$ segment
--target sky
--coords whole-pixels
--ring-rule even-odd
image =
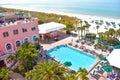
[[[9,3],[35,3],[48,2],[68,2],[73,1],[86,2],[105,2],[114,1],[118,2],[119,1],[120,2],[119,0],[0,0],[0,4]]]

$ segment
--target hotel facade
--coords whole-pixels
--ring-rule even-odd
[[[15,53],[18,47],[24,43],[32,42],[34,43],[36,42],[36,38],[39,36],[38,29],[38,20],[37,18],[33,18],[29,16],[30,17],[25,17],[24,12],[12,12],[10,13],[6,13],[0,14],[0,63],[1,63],[0,65],[4,63],[6,66],[7,64],[6,59],[10,54]]]

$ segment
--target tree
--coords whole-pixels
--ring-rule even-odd
[[[35,80],[64,80],[65,76],[64,78],[65,69],[66,71],[65,67],[61,66],[62,65],[52,61],[45,62],[47,61],[44,61],[40,63],[34,67],[34,70],[32,70],[26,73],[25,76],[26,74],[26,79]]]
[[[115,36],[115,31],[112,27],[111,29],[110,27],[109,32],[112,38],[113,37]]]
[[[66,25],[66,31],[69,35],[70,31],[74,29],[73,24],[70,22],[69,21]]]
[[[83,37],[83,32],[85,29],[82,25],[81,30],[81,37]]]
[[[78,77],[79,77],[83,80],[87,80],[86,74],[87,75],[88,74],[87,70],[84,68],[79,68],[78,73]]]
[[[89,28],[91,25],[87,23],[85,27],[87,30],[86,34],[88,31],[89,33]]]
[[[96,25],[98,26],[96,26],[97,32],[98,35],[98,30],[100,26]]]
[[[9,76],[9,74],[12,72],[8,69],[3,67],[4,68],[0,68],[0,79],[4,80],[8,80]]]
[[[39,24],[43,24],[44,22],[44,21],[40,19],[38,22]]]
[[[78,37],[80,41],[80,32],[82,28],[83,27],[77,27],[78,33]],[[82,35],[82,34],[81,33],[81,35]]]
[[[78,79],[75,74],[67,74],[65,78],[65,80],[78,80]]]
[[[110,34],[109,31],[106,31],[105,34],[107,37],[108,38]]]
[[[120,37],[120,29],[119,29],[116,31],[117,33],[118,40]]]
[[[80,25],[81,23],[80,27],[81,25],[82,27],[82,22],[84,21],[80,20]]]
[[[12,59],[19,62],[20,64],[18,66],[18,70],[23,73],[28,71],[32,69],[35,64],[36,66],[36,61],[39,55],[38,54],[39,51],[37,50],[36,49],[34,44],[30,43],[24,43],[23,45],[19,47],[16,53],[16,54],[13,55],[14,59],[13,57]]]
[[[40,45],[43,40],[41,40],[43,39],[39,37],[35,39],[38,39],[35,41],[37,41],[36,45],[36,49],[39,50],[40,50],[41,46],[42,45]]]

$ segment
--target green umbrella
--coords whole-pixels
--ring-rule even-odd
[[[72,63],[68,61],[67,60],[64,64],[64,66],[68,66],[68,67],[72,65]]]
[[[107,61],[106,57],[103,56],[101,59],[102,60]]]
[[[107,72],[112,72],[112,67],[108,66],[104,66],[103,69]]]
[[[113,48],[117,49],[120,49],[120,45],[118,45]]]
[[[24,14],[24,12],[16,12],[16,15],[20,15]]]

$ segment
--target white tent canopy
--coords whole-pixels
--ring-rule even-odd
[[[42,24],[38,26],[39,32],[40,34],[44,34],[54,31],[62,29],[66,27],[65,25],[59,23],[53,22],[48,23]]]
[[[109,60],[110,65],[114,66],[115,67],[120,68],[120,49],[114,49],[111,54],[107,57],[108,62]]]

